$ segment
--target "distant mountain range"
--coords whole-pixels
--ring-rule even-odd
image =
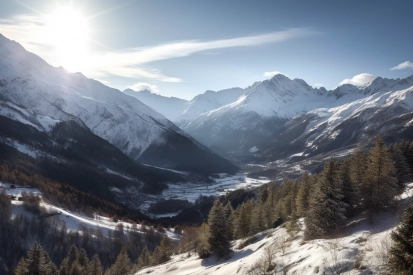
[[[411,104],[411,93],[413,85],[413,76],[402,79],[387,79],[379,77],[371,82],[361,86],[345,84],[331,90],[310,87],[303,79],[289,79],[286,75],[278,74],[270,79],[255,83],[246,89],[234,88],[216,92],[208,91],[187,102],[180,101],[181,107],[175,106],[175,110],[179,110],[171,120],[196,139],[214,151],[224,156],[240,162],[257,161],[271,161],[293,155],[300,157],[310,156],[315,154],[370,141],[380,135],[395,141],[408,136],[411,130],[409,121],[413,108]],[[158,104],[167,98],[146,91],[130,93],[156,110],[162,111]],[[145,102],[143,95],[159,99]]]

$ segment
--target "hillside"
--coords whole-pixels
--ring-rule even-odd
[[[400,215],[405,207],[413,202],[413,183],[410,183],[404,193],[400,196],[398,208],[388,210],[375,216],[368,220],[366,215],[357,216],[348,222],[340,237],[328,239],[318,239],[310,241],[304,241],[303,234],[305,227],[303,219],[297,221],[298,231],[292,236],[287,232],[285,226],[274,229],[270,229],[253,236],[257,240],[241,249],[237,248],[246,239],[233,241],[230,248],[234,251],[229,260],[217,260],[213,257],[201,260],[195,253],[189,253],[174,255],[171,260],[164,264],[144,269],[135,274],[174,274],[178,275],[200,274],[215,274],[219,275],[236,274],[264,274],[265,266],[267,260],[275,264],[275,269],[265,274],[380,274],[384,267],[384,262],[389,258],[388,251],[391,245],[390,233],[398,227]]]
[[[144,154],[146,164],[158,166],[163,165],[167,168],[185,167],[185,169],[194,169],[194,173],[200,173],[204,174],[224,172],[232,173],[237,170],[236,166],[198,144],[185,133],[162,115],[144,104],[137,99],[127,95],[118,90],[108,87],[95,80],[87,78],[80,73],[70,73],[61,68],[52,67],[39,57],[27,51],[19,44],[0,35],[0,114],[10,118],[32,126],[43,132],[48,132],[55,123],[73,120],[79,124],[88,128],[94,134],[112,144],[133,160],[141,161]],[[197,150],[197,157],[203,161],[194,163],[189,158],[171,158],[170,149],[177,147],[184,150]],[[151,147],[151,153],[146,152]]]

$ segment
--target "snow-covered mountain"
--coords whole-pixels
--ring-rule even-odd
[[[368,144],[377,137],[381,136],[392,142],[412,137],[413,131],[413,75],[404,79],[389,79],[377,78],[373,81],[363,86],[344,85],[335,89],[333,93],[346,95],[351,94],[366,95],[362,98],[334,107],[318,108],[294,118],[285,124],[280,131],[269,137],[267,141],[263,143],[261,149],[258,153],[267,157],[272,160],[294,154],[303,158],[349,146]]]
[[[188,135],[163,116],[137,99],[127,95],[118,90],[108,87],[97,81],[87,78],[80,73],[70,73],[61,68],[52,67],[39,57],[27,51],[19,44],[6,38],[0,34],[0,99],[2,106],[0,110],[0,114],[33,126],[42,131],[49,131],[53,125],[60,121],[74,120],[88,128],[95,134],[111,143],[131,158],[153,165],[198,172],[206,174],[213,172],[233,172],[237,169],[232,164],[193,141]],[[193,153],[197,155],[197,162],[191,159]],[[181,157],[174,156],[179,152]]]
[[[138,99],[146,105],[149,106],[166,117],[167,118],[172,121],[175,121],[176,118],[181,115],[182,112],[186,107],[187,100],[181,99],[174,97],[167,97],[154,93],[153,93],[148,90],[135,91],[131,89],[127,89],[122,92]]]
[[[182,126],[184,130],[213,150],[227,156],[240,155],[258,150],[261,142],[281,129],[286,122],[296,116],[321,107],[334,107],[361,98],[374,91],[365,89],[354,91],[349,87],[344,87],[335,91],[328,91],[323,88],[312,88],[304,81],[300,79],[290,79],[282,74],[278,74],[273,77],[250,87],[246,92],[233,102],[219,108],[203,114],[186,124]]]
[[[196,118],[200,115],[218,108],[233,102],[240,96],[248,91],[252,87],[247,87],[246,89],[238,88],[233,88],[221,90],[216,92],[209,90],[202,94],[196,96],[190,101],[173,97],[167,97],[151,92],[147,90],[135,91],[131,89],[127,89],[123,91],[124,93],[139,99],[142,102],[162,114],[177,125],[182,126]],[[257,85],[258,82],[253,85]]]
[[[173,120],[178,125],[184,127],[188,123],[196,118],[202,114],[219,108],[223,106],[233,102],[240,96],[248,91],[251,88],[249,87],[245,89],[239,88],[231,88],[218,91],[217,92],[209,90],[202,94],[195,96],[191,101],[187,102],[184,109],[181,113],[177,118]]]

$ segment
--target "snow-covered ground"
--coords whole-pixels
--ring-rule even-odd
[[[47,213],[60,213],[52,217],[57,220],[56,223],[59,229],[64,222],[68,231],[80,231],[81,233],[83,227],[90,229],[96,230],[100,229],[103,235],[108,235],[109,231],[114,231],[121,223],[126,232],[132,229],[132,224],[127,222],[119,221],[113,221],[108,217],[99,216],[95,214],[93,218],[87,216],[81,213],[75,213],[63,208],[50,204],[41,199],[40,206],[45,209]],[[23,202],[17,199],[22,196],[23,193],[30,194],[42,197],[42,195],[40,191],[34,188],[27,188],[17,185],[13,185],[17,188],[10,188],[11,184],[3,182],[0,182],[0,193],[3,189],[6,194],[15,196],[17,200],[12,200],[12,214],[15,215],[22,214],[31,216],[32,215],[25,210],[23,206]],[[164,229],[169,238],[176,240],[180,240],[180,235],[175,233],[170,229]],[[141,231],[141,225],[137,224],[137,230]]]
[[[272,262],[277,265],[271,274],[380,274],[388,256],[387,252],[391,245],[390,235],[400,222],[399,217],[406,205],[411,203],[413,195],[413,182],[407,188],[403,195],[398,198],[399,207],[377,215],[369,219],[362,215],[350,221],[339,237],[332,239],[318,239],[304,242],[303,235],[305,226],[303,219],[298,220],[298,233],[293,236],[289,235],[283,226],[256,234],[258,241],[241,249],[236,249],[243,240],[237,240],[232,243],[233,255],[229,260],[217,260],[213,256],[208,259],[199,260],[197,253],[174,255],[170,261],[164,264],[144,269],[135,274],[205,275],[210,274],[222,275],[237,274],[264,274],[262,273],[248,273],[253,266],[259,267],[265,258],[272,257]]]
[[[165,200],[173,199],[186,200],[193,203],[200,195],[207,196],[218,196],[227,194],[229,192],[242,188],[249,189],[261,186],[263,184],[270,182],[270,180],[264,177],[257,179],[247,177],[245,174],[239,173],[232,176],[225,174],[220,174],[221,178],[214,178],[215,183],[211,184],[199,183],[190,183],[168,184],[168,189],[165,189],[160,196],[153,196],[140,206],[140,211],[146,212],[150,205],[160,200],[160,199]],[[156,215],[152,216],[156,217],[173,216],[179,213],[166,213],[168,214]],[[152,215],[151,212],[146,214]]]

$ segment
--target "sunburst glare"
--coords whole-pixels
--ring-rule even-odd
[[[81,14],[80,12],[71,7],[59,7],[59,8],[46,17],[46,22],[45,35],[53,48],[56,61],[68,70],[73,72],[76,71],[80,71],[87,66],[88,53],[89,29],[87,21]]]

